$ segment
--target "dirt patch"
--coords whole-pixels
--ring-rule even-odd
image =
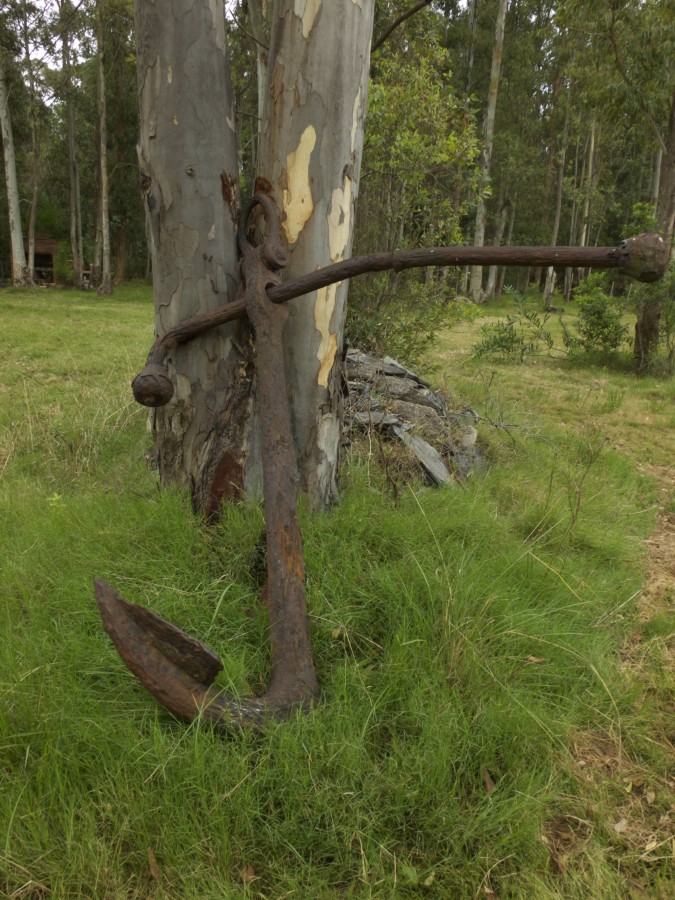
[[[647,558],[647,576],[638,605],[638,620],[643,623],[652,619],[655,615],[672,614],[675,610],[675,514],[666,510],[675,500],[675,470],[661,466],[643,465],[640,469],[657,480],[661,507],[656,531],[646,540]]]
[[[541,839],[548,847],[552,871],[562,875],[584,852],[598,837],[625,872],[629,882],[639,889],[650,881],[650,873],[662,871],[664,866],[675,864],[675,779],[671,773],[644,767],[626,751],[618,733],[587,732],[574,736],[571,747],[573,772],[590,790],[583,795],[594,797],[589,815],[593,823],[571,815],[562,815],[546,823]],[[646,574],[644,586],[637,601],[636,627],[620,652],[629,678],[658,693],[657,703],[667,703],[667,688],[655,672],[675,671],[675,514],[669,511],[675,498],[675,470],[667,467],[642,464],[641,471],[657,480],[660,509],[656,528],[646,541]],[[675,762],[675,750],[668,735],[655,733],[654,737]]]

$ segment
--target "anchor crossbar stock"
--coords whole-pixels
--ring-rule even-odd
[[[471,247],[447,247],[391,251],[356,257],[327,266],[284,283],[271,284],[267,291],[268,298],[277,304],[311,293],[323,287],[367,273],[390,270],[401,271],[412,268],[476,265],[587,267],[614,269],[627,276],[646,282],[658,280],[664,273],[668,259],[665,243],[658,234],[643,234],[611,247],[559,247],[537,246]],[[243,295],[213,311],[186,320],[161,335],[151,349],[144,368],[131,385],[137,402],[150,407],[164,405],[173,396],[173,385],[163,363],[171,348],[188,341],[206,331],[246,315],[246,302]]]
[[[297,478],[284,366],[282,331],[289,312],[284,302],[367,272],[434,266],[479,265],[540,266],[568,266],[614,268],[641,281],[654,281],[664,273],[668,258],[663,240],[658,235],[641,235],[613,247],[593,248],[557,247],[449,247],[379,253],[355,258],[331,265],[282,284],[279,272],[286,264],[277,211],[267,195],[255,195],[241,212],[238,239],[241,261],[239,290],[236,299],[213,311],[187,320],[160,336],[151,349],[145,367],[131,385],[137,402],[152,407],[168,403],[175,389],[164,362],[171,349],[213,328],[246,315],[254,331],[262,446],[263,483],[268,565],[265,593],[269,610],[272,672],[269,688],[261,698],[236,698],[212,686],[222,665],[217,656],[202,643],[145,608],[126,602],[106,581],[95,581],[95,594],[105,628],[127,666],[166,708],[185,721],[200,718],[217,726],[262,728],[270,718],[287,716],[293,709],[306,708],[319,693],[311,649],[304,585],[304,563],[297,511]],[[247,236],[248,219],[255,208],[261,207],[267,226],[267,237],[261,245],[253,246]]]

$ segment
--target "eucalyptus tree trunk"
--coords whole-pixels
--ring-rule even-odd
[[[5,68],[5,61],[0,48],[0,128],[2,136],[5,178],[8,206],[11,249],[12,275],[12,284],[19,285],[26,283],[26,262],[21,223],[15,151],[8,100],[8,93]]]
[[[563,188],[569,124],[569,103],[566,110],[562,139],[557,162],[556,199],[554,217],[551,238],[551,246],[556,246],[557,242],[561,219]],[[550,309],[556,279],[554,266],[550,266],[547,270],[543,299],[545,308]]]
[[[105,82],[105,54],[103,22],[102,18],[103,14],[99,4],[98,17],[98,46],[97,50],[98,86],[99,149],[100,176],[99,180],[100,192],[101,264],[101,275],[97,293],[103,295],[112,294],[110,243],[108,170],[107,159],[107,128]]]
[[[271,23],[269,77],[259,156],[259,185],[266,186],[282,212],[282,225],[289,251],[289,262],[284,275],[288,279],[350,256],[362,150],[374,8],[374,0],[276,0]],[[347,284],[332,285],[290,303],[291,309],[284,336],[289,390],[301,485],[313,508],[326,508],[337,499],[337,476],[340,422],[341,379],[339,369],[342,352]]]
[[[485,202],[482,195],[489,181],[491,166],[494,136],[494,128],[504,41],[507,0],[499,0],[493,50],[491,72],[485,123],[484,145],[481,168],[480,189],[481,193],[479,198],[475,222],[474,245],[480,247],[484,246],[485,231],[487,212]],[[482,302],[482,267],[475,266],[471,268],[470,285],[470,295],[474,302]]]
[[[235,296],[237,269],[235,229],[239,207],[237,184],[238,164],[222,0],[135,0],[141,130],[139,161],[150,236],[157,335],[186,318],[222,305]],[[362,147],[374,0],[276,0],[270,18],[269,64],[260,132],[257,192],[268,192],[280,211],[290,260],[283,277],[287,279],[350,256]],[[248,326],[239,321],[174,349],[169,361],[176,392],[169,404],[156,410],[154,421],[161,481],[189,485],[195,508],[216,516],[221,500],[261,494],[260,446],[253,353]],[[314,508],[327,508],[336,499],[341,393],[340,370],[347,286],[333,285],[293,302],[284,335],[289,393],[301,486]]]
[[[59,9],[63,30],[61,35],[62,45],[62,63],[66,116],[70,196],[70,238],[73,263],[73,281],[75,286],[81,289],[84,285],[83,276],[84,270],[79,167],[77,160],[73,98],[73,89],[70,52],[70,32],[71,22],[69,18],[73,15],[72,4],[61,1]]]
[[[509,210],[511,204],[508,198],[505,200],[501,198],[498,205],[500,210],[497,228],[493,242],[494,247],[501,247],[507,223]],[[495,295],[498,265],[491,265],[489,269],[487,282],[485,290],[485,299],[492,299]]]
[[[237,185],[238,165],[223,2],[219,0],[136,0],[135,8],[141,131],[138,152],[150,247],[155,308],[155,334],[161,334],[184,319],[217,308],[235,297],[237,263],[235,239],[238,208]],[[212,331],[173,351],[168,363],[176,388],[172,402],[157,410],[153,419],[161,483],[183,485],[190,490],[194,508],[214,516],[223,497],[239,498],[247,491],[247,460],[250,448],[253,367],[249,331],[241,322]]]
[[[517,192],[514,197],[510,202],[510,211],[505,241],[507,246],[512,244],[512,240],[515,222],[515,217],[517,197]],[[499,298],[503,291],[506,272],[506,266],[499,266],[495,290],[495,297]]]
[[[30,47],[30,32],[26,4],[22,5],[22,20],[21,20],[25,70],[28,76],[29,106],[29,113],[31,136],[31,168],[30,183],[31,201],[28,228],[27,242],[28,246],[27,265],[27,280],[31,285],[35,279],[35,233],[37,212],[40,166],[40,146],[38,138],[37,111],[34,67]]]

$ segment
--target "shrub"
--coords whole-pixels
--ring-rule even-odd
[[[601,274],[592,274],[578,286],[575,296],[579,313],[576,325],[576,334],[572,334],[565,328],[564,343],[569,351],[598,352],[614,352],[629,340],[629,330],[621,321],[622,311],[619,305],[604,292],[605,276]]]
[[[472,347],[472,356],[477,359],[488,357],[500,357],[506,360],[523,362],[525,356],[553,350],[553,337],[546,327],[549,317],[548,313],[542,316],[536,311],[527,309],[525,295],[508,286],[504,291],[516,300],[519,312],[495,323],[486,324],[481,327],[482,341]]]

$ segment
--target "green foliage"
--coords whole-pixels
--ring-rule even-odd
[[[570,352],[612,352],[617,350],[629,340],[629,332],[627,327],[622,321],[622,311],[619,305],[606,294],[604,288],[606,280],[604,274],[591,274],[577,287],[575,296],[579,312],[576,324],[576,335],[566,330],[563,341]]]
[[[630,220],[627,227],[627,236],[650,232],[658,232],[659,226],[653,205],[646,202],[638,202],[632,207]]]
[[[552,351],[554,342],[550,330],[546,327],[550,317],[548,313],[541,315],[536,310],[528,309],[526,296],[510,287],[505,287],[505,293],[516,300],[518,307],[517,314],[510,314],[504,319],[482,325],[480,331],[483,339],[472,347],[472,355],[474,359],[487,358],[521,362],[528,356]]]
[[[408,365],[416,365],[433,345],[439,332],[461,321],[473,318],[476,314],[475,306],[452,297],[449,288],[437,283],[429,284],[406,272],[395,278],[395,288],[388,274],[372,275],[369,288],[360,295],[357,302],[351,303],[346,326],[346,339],[349,344],[380,356],[391,355]]]
[[[359,253],[423,246],[442,246],[461,242],[460,219],[465,207],[456,198],[473,183],[478,145],[474,120],[450,84],[449,56],[432,42],[412,45],[408,52],[394,58],[383,52],[377,55],[370,89],[354,253]],[[371,275],[355,279],[350,286],[348,333],[351,342],[368,350],[392,352],[411,364],[432,341],[435,334],[458,314],[451,301],[455,292],[449,284],[447,272],[418,271],[392,276]]]
[[[54,266],[54,279],[57,284],[68,285],[72,285],[73,281],[73,266],[70,247],[69,243],[65,241],[59,241],[53,260]]]

